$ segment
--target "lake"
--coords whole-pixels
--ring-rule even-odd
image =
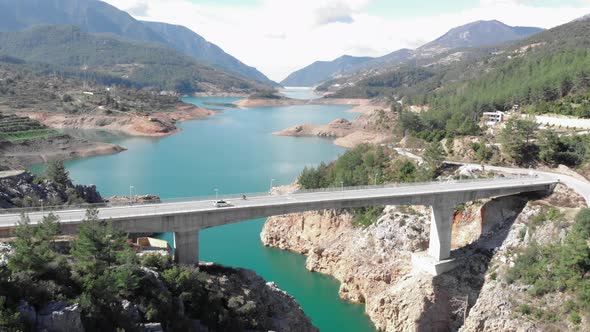
[[[282,185],[292,183],[304,167],[334,160],[345,151],[328,140],[317,138],[300,138],[273,136],[272,132],[302,123],[325,124],[337,118],[355,118],[354,114],[347,112],[352,106],[320,105],[259,108],[225,108],[221,106],[206,106],[211,108],[224,109],[222,113],[201,120],[189,121],[180,124],[182,131],[172,136],[158,139],[114,136],[106,136],[104,140],[122,145],[129,150],[116,155],[102,156],[66,162],[69,172],[77,183],[96,184],[103,196],[137,194],[156,194],[163,198],[171,198],[213,195],[217,188],[221,196],[232,193],[267,192],[272,185]],[[339,284],[335,279],[305,270],[305,256],[262,246],[260,234],[264,219],[230,225],[200,231],[200,253],[202,261],[210,261],[229,266],[251,269],[268,281],[274,281],[281,288],[296,298],[315,325],[323,331],[376,331],[364,311],[364,306],[348,303],[338,297]],[[205,98],[185,98],[186,102],[201,105],[205,103],[229,103],[239,99],[209,97]],[[284,93],[293,97],[305,98],[311,94],[309,90],[296,89]]]

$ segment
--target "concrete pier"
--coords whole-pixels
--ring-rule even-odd
[[[198,264],[199,260],[199,232],[197,229],[196,231],[176,232],[174,233],[175,257],[174,257],[176,262],[182,264],[190,265],[194,264]]]
[[[155,204],[99,207],[99,218],[112,220],[114,226],[125,233],[152,232],[173,232],[175,240],[175,260],[182,264],[196,264],[199,260],[198,234],[199,230],[265,217],[316,210],[338,209],[388,205],[421,205],[432,206],[432,218],[429,250],[415,259],[416,265],[431,273],[438,274],[446,272],[457,264],[450,259],[452,223],[454,211],[457,204],[481,199],[525,193],[551,190],[556,182],[553,178],[521,177],[517,178],[495,178],[464,181],[452,181],[415,184],[351,188],[345,189],[333,188],[323,191],[314,191],[280,195],[247,195],[248,199],[244,200],[240,198],[228,199],[231,205],[226,207],[216,207],[207,199]],[[53,212],[60,218],[60,231],[70,234],[76,233],[78,225],[84,221],[86,210],[67,207]],[[0,237],[10,237],[20,220],[20,211],[16,210],[10,213],[0,214]],[[46,213],[37,211],[27,214],[33,225],[38,224]]]
[[[452,233],[452,223],[456,205],[451,203],[443,204],[445,203],[432,206],[432,215],[430,228],[429,255],[437,261],[447,260],[450,256]]]

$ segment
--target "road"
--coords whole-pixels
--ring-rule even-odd
[[[391,185],[372,187],[333,188],[328,191],[305,192],[282,195],[269,195],[251,196],[247,194],[247,200],[237,199],[230,200],[232,206],[220,208],[214,207],[211,199],[179,202],[99,208],[99,215],[101,219],[119,219],[150,216],[165,216],[196,212],[203,213],[213,213],[235,209],[257,207],[269,207],[287,205],[294,203],[308,203],[311,208],[314,203],[349,200],[361,200],[385,198],[406,197],[425,195],[477,191],[549,184],[553,184],[554,180],[550,178],[538,177],[516,177],[514,178],[495,178],[460,181],[435,182],[416,184]],[[77,223],[85,218],[85,209],[54,211],[62,223]],[[15,211],[11,214],[0,214],[0,228],[12,228],[20,219],[20,211]],[[46,213],[34,212],[28,214],[32,224],[38,223]]]
[[[590,206],[590,182],[567,175],[558,173],[546,172],[533,169],[522,169],[505,167],[501,167],[488,165],[484,165],[485,170],[489,170],[511,174],[535,174],[542,177],[558,181],[566,185],[584,198],[588,206]],[[481,170],[482,166],[481,165],[465,163],[454,163],[468,168]],[[453,163],[452,161],[447,163]]]
[[[590,206],[590,182],[581,178],[577,178],[569,175],[557,173],[541,171],[534,169],[528,169],[483,165],[484,169],[494,171],[518,175],[530,175],[530,174],[555,180],[564,184],[573,190],[584,198],[588,206]],[[482,170],[481,164],[466,163],[450,161],[445,161],[445,163],[463,166],[469,169],[476,170]],[[400,148],[396,148],[396,150],[399,154],[418,161],[421,162],[423,161],[422,157]]]

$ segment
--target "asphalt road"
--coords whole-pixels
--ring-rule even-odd
[[[434,182],[419,184],[410,184],[383,186],[378,188],[370,187],[344,188],[344,190],[337,188],[322,192],[307,192],[279,195],[247,196],[247,200],[239,199],[228,200],[231,206],[227,207],[215,207],[211,199],[169,203],[108,207],[99,208],[99,218],[104,219],[114,219],[155,215],[171,215],[189,212],[213,212],[228,209],[234,209],[244,207],[258,207],[283,205],[295,202],[304,203],[323,202],[333,200],[347,200],[388,197],[422,195],[426,194],[503,188],[554,183],[554,179],[549,177],[523,177],[519,178],[498,178],[460,181]],[[61,223],[77,223],[84,219],[86,210],[78,207],[78,209],[53,211],[59,218]],[[0,214],[0,228],[11,228],[20,220],[20,212],[16,211],[12,214]],[[40,221],[47,211],[43,212],[34,212],[27,214],[33,224]]]

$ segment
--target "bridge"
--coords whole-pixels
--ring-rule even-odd
[[[416,258],[415,264],[434,274],[440,274],[452,268],[450,257],[452,224],[455,208],[458,204],[483,199],[532,192],[546,192],[551,190],[558,181],[547,177],[533,176],[521,177],[490,178],[461,181],[454,180],[450,181],[375,186],[331,188],[316,190],[303,190],[290,194],[277,195],[261,194],[246,194],[248,199],[242,200],[241,195],[231,198],[224,196],[232,205],[227,207],[215,207],[211,198],[186,199],[181,201],[163,202],[157,204],[109,206],[101,205],[97,206],[100,219],[110,219],[115,227],[126,233],[163,232],[173,232],[175,243],[175,258],[179,263],[192,264],[199,262],[199,247],[198,236],[199,230],[253,219],[285,214],[316,210],[352,208],[385,205],[423,205],[432,207],[432,218],[428,253]],[[13,209],[0,210],[0,237],[10,236],[21,217],[21,213],[26,213],[33,225],[39,223],[48,212],[46,207],[44,211],[37,211]],[[77,227],[85,218],[86,206],[72,207],[63,206],[51,210],[59,218],[61,231],[66,234],[75,234]]]

